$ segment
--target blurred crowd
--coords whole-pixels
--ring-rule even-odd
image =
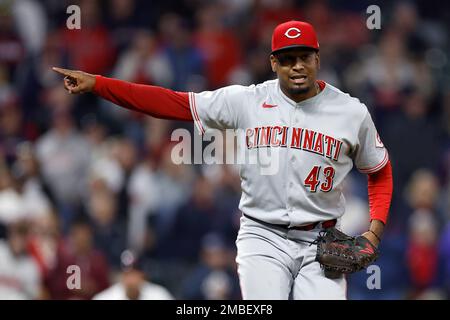
[[[448,4],[435,1],[378,1],[212,0],[173,0],[155,1],[133,0],[0,0],[0,299],[108,299],[112,298],[179,299],[241,299],[236,271],[234,242],[239,226],[240,181],[237,167],[233,165],[175,165],[172,161],[170,136],[174,128],[184,128],[194,133],[193,124],[154,119],[118,107],[89,94],[74,97],[64,91],[60,77],[51,70],[52,66],[65,67],[139,83],[158,85],[180,91],[202,91],[232,84],[250,85],[274,78],[269,62],[271,34],[275,25],[290,19],[307,20],[315,26],[320,42],[321,67],[320,78],[357,97],[368,106],[392,161],[395,189],[388,225],[380,249],[381,290],[368,290],[366,283],[368,275],[363,271],[349,278],[349,299],[450,299],[450,42],[450,9]],[[367,177],[353,170],[346,181],[347,210],[342,220],[344,231],[355,234],[363,232],[368,226]],[[381,30],[368,30],[366,7],[376,3],[381,7]],[[68,30],[66,8],[73,3],[81,7],[81,30]],[[68,266],[80,267],[81,289],[68,289]]]

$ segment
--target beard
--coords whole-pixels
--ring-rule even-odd
[[[297,87],[291,88],[293,87],[288,88],[288,90],[289,94],[294,95],[304,94],[310,91],[311,87],[309,86],[307,86],[302,88]]]

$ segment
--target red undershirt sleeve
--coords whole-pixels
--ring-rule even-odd
[[[187,92],[179,92],[156,86],[136,84],[116,79],[109,78],[97,75],[93,92],[103,98],[110,101],[115,104],[131,110],[141,112],[156,118],[189,121],[193,121],[189,103],[189,97]]]
[[[368,193],[370,212],[370,220],[379,220],[386,224],[389,212],[391,201],[393,189],[392,168],[389,160],[386,165],[381,169],[374,173],[368,174]]]

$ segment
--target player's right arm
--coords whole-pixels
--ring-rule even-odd
[[[103,98],[128,109],[144,113],[153,117],[157,118],[189,121],[193,121],[192,115],[189,102],[189,94],[185,92],[179,92],[156,86],[144,85],[131,83],[116,79],[109,78],[80,71],[77,71],[53,67],[54,71],[64,75],[64,87],[72,94],[77,94],[91,92]]]

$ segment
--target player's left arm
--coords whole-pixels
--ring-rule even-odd
[[[368,174],[368,193],[370,213],[370,225],[369,230],[363,234],[373,245],[378,246],[383,234],[384,228],[387,222],[393,191],[393,187],[392,168],[389,160],[383,168],[376,172]]]
[[[363,234],[374,246],[378,246],[387,220],[393,191],[392,170],[389,158],[389,154],[380,137],[370,114],[366,108],[362,122],[360,123],[358,135],[358,146],[355,158],[355,163],[360,172],[368,175],[368,190],[370,214],[370,225],[369,230]]]

